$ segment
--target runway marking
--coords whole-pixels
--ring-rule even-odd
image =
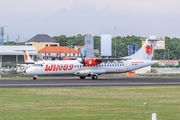
[[[94,85],[92,86],[101,85],[176,85],[180,84],[180,82],[170,82],[166,83],[76,83],[62,84],[0,84],[0,87],[11,86],[9,87],[16,86],[78,86],[76,85],[81,86]]]

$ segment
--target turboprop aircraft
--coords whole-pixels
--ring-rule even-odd
[[[33,79],[35,80],[39,77],[37,76],[54,75],[54,76],[61,75],[65,75],[78,76],[81,78],[79,79],[84,79],[87,77],[92,77],[92,79],[98,79],[98,76],[102,74],[111,74],[115,73],[115,74],[119,73],[123,73],[141,68],[157,63],[157,61],[150,60],[152,59],[152,57],[155,45],[155,41],[157,41],[157,37],[153,36],[149,36],[151,37],[147,38],[143,46],[134,54],[133,55],[121,58],[92,58],[86,59],[78,58],[75,60],[54,61],[47,61],[35,62],[35,64],[31,67],[26,70],[27,75],[28,74],[33,75]]]
[[[29,55],[27,50],[25,49],[23,50],[17,50],[19,51],[23,51],[24,61],[26,62],[19,63],[16,65],[21,66],[26,68],[26,69],[30,67],[32,67],[35,62],[36,61],[33,61]]]

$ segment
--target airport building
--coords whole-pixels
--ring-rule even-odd
[[[59,59],[67,57],[79,57],[81,56],[80,52],[74,49],[74,48],[62,46],[63,47],[48,46],[50,47],[45,47],[38,51],[38,57],[41,61],[42,59],[47,60],[52,60]]]
[[[34,46],[36,49],[38,51],[43,48],[49,46],[59,46],[59,43],[55,43],[56,40],[55,40],[48,35],[46,34],[37,34],[37,35],[27,41],[27,43],[25,43],[25,45],[30,46]]]
[[[11,64],[15,64],[20,62],[24,62],[23,50],[26,49],[33,60],[36,60],[38,53],[37,55],[37,51],[35,47],[33,46],[21,46],[3,45],[1,46],[0,47],[0,63],[2,63],[2,65]]]

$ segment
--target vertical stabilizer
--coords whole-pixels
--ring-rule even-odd
[[[135,54],[129,56],[123,57],[126,58],[134,60],[152,60],[152,56],[154,51],[154,49],[156,45],[155,42],[156,44],[157,38],[156,36],[149,36],[151,37],[147,38],[144,44]]]
[[[27,62],[36,62],[34,61],[33,61],[29,55],[27,50],[25,48],[23,51],[24,57],[24,61]]]

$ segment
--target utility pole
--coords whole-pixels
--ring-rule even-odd
[[[169,60],[169,49],[167,49],[168,51],[168,62]]]
[[[168,51],[168,67],[169,65],[169,49],[167,49]]]
[[[116,26],[115,28],[115,59],[116,57]]]
[[[165,57],[166,47],[164,50],[164,60],[165,62]]]
[[[168,47],[168,45],[164,50],[164,67],[165,65],[165,58],[166,50]],[[169,59],[169,58],[168,57],[168,59]]]
[[[18,36],[18,46],[19,44],[19,34]]]
[[[69,57],[71,57],[71,47],[69,47]]]
[[[9,35],[7,33],[7,46],[9,43]]]

